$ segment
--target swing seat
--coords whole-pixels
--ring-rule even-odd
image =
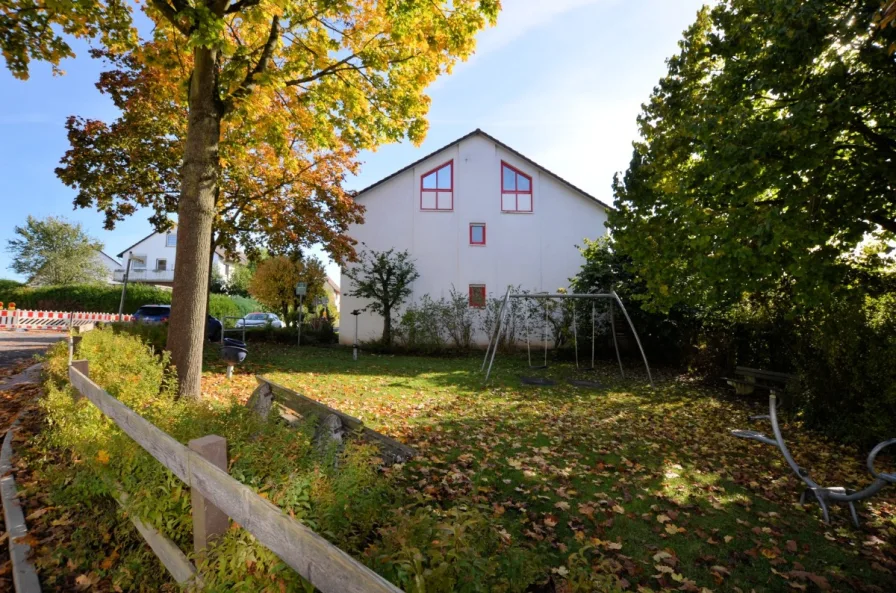
[[[522,384],[526,385],[539,386],[552,386],[556,385],[556,382],[550,379],[545,378],[541,377],[529,377],[521,376],[520,379]]]

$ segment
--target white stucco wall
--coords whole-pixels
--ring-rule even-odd
[[[434,298],[447,297],[452,286],[466,294],[470,284],[485,284],[490,297],[502,296],[509,285],[520,285],[523,289],[552,292],[568,286],[570,278],[578,272],[583,260],[576,246],[582,244],[584,238],[594,239],[605,234],[606,211],[603,206],[484,137],[475,134],[357,197],[366,208],[365,224],[351,226],[348,234],[369,248],[380,251],[392,248],[410,251],[421,277],[414,283],[412,301],[427,293]],[[454,165],[454,211],[420,211],[420,176],[453,159]],[[502,160],[533,178],[533,213],[506,213],[501,211],[501,164]],[[353,282],[343,273],[340,282],[343,292],[340,340],[344,345],[353,343],[355,324],[350,312],[365,306],[367,302],[347,295],[353,288]],[[358,320],[359,338],[363,341],[379,338],[383,320],[378,315],[362,314]],[[469,223],[486,223],[486,246],[469,245]],[[479,334],[476,341],[484,343],[488,338]]]
[[[175,268],[176,246],[167,246],[167,233],[155,233],[134,246],[127,252],[121,254],[123,270],[127,265],[132,253],[135,261],[131,265],[131,279],[135,281],[158,282],[171,282],[173,278],[173,272]],[[216,252],[213,261],[213,265],[219,274],[225,279],[229,279],[234,265],[226,261]],[[166,260],[166,270],[162,272],[157,270],[159,260]],[[137,264],[137,258],[142,258],[145,262],[144,268],[140,268]],[[139,272],[145,268],[145,273]]]

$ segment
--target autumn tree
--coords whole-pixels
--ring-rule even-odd
[[[259,263],[249,285],[249,294],[264,305],[281,313],[283,320],[287,321],[291,309],[297,312],[296,320],[300,319],[299,300],[295,293],[296,286],[300,281],[307,284],[307,292],[303,299],[305,303],[310,303],[315,299],[325,295],[324,286],[327,278],[323,264],[316,258],[295,259],[287,256],[274,256],[266,259]]]
[[[678,301],[697,305],[738,302],[746,294],[786,293],[796,306],[813,306],[860,284],[852,282],[848,256],[871,235],[885,241],[896,237],[896,80],[893,57],[886,51],[896,29],[877,29],[873,24],[882,4],[877,0],[857,2],[727,0],[702,11],[680,44],[681,52],[668,61],[669,74],[661,80],[638,120],[641,135],[628,171],[614,182],[616,210],[609,215],[616,248],[632,258],[632,267],[647,284],[653,305],[664,310]]]
[[[398,252],[393,249],[385,251],[365,250],[360,253],[358,263],[344,270],[344,274],[353,281],[353,287],[347,292],[348,296],[366,299],[370,301],[367,308],[383,317],[383,326],[382,341],[385,346],[392,346],[392,315],[411,294],[411,285],[419,276],[416,267],[407,250]]]
[[[49,285],[64,285],[102,281],[108,272],[99,259],[102,243],[90,237],[79,224],[69,222],[62,218],[52,216],[41,220],[28,215],[24,227],[14,226],[14,233],[17,237],[8,241],[7,251],[11,254],[12,262],[10,266],[15,272],[28,276],[28,284]]]
[[[500,0],[415,0],[347,3],[317,0],[151,0],[141,6],[153,23],[151,42],[140,42],[130,17],[129,5],[121,0],[7,0],[0,15],[0,47],[13,74],[26,78],[30,59],[43,59],[55,64],[72,53],[61,33],[100,39],[106,50],[148,63],[156,55],[171,99],[186,107],[176,211],[179,236],[168,346],[178,370],[180,394],[197,398],[200,392],[202,341],[213,229],[221,192],[222,169],[228,168],[221,140],[231,128],[245,135],[246,143],[259,153],[271,151],[266,165],[297,173],[302,161],[294,158],[296,141],[306,153],[367,149],[406,137],[419,144],[426,132],[429,101],[423,91],[431,82],[473,51],[476,32],[496,18]]]

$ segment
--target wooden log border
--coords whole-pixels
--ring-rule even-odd
[[[12,470],[11,458],[12,454],[12,437],[19,422],[18,416],[7,431],[0,450],[0,476],[0,497],[2,504],[12,567],[13,585],[17,593],[41,593],[40,583],[35,570],[28,557],[31,550],[30,545],[21,540],[28,535],[27,526],[18,496]]]
[[[263,376],[257,376],[256,379],[261,383],[266,384],[270,387],[276,401],[283,406],[303,415],[311,414],[322,420],[330,415],[336,415],[349,430],[359,432],[362,438],[380,445],[384,453],[394,462],[404,462],[416,456],[417,452],[414,448],[373,430],[365,426],[361,420],[335,409],[315,400],[302,395]]]
[[[153,527],[145,523],[138,517],[132,513],[128,513],[129,519],[177,583],[184,586],[193,585],[202,586],[202,581],[197,575],[196,568],[175,543]],[[128,497],[120,485],[116,484],[114,496],[121,507],[126,510]]]
[[[399,589],[328,541],[297,521],[213,464],[189,449],[110,395],[75,368],[69,367],[69,377],[72,385],[150,454],[190,487],[196,489],[213,504],[222,510],[298,573],[323,593],[401,593]]]

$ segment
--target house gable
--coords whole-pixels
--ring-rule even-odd
[[[606,210],[612,210],[612,207],[514,149],[479,128],[434,151],[390,175],[358,191],[355,195],[356,199],[366,197],[372,190],[412,171],[416,173],[422,188],[422,173],[429,173],[450,162],[453,155],[457,153],[458,146],[475,137],[482,138],[495,145],[495,149],[505,151],[508,156],[508,164],[517,168],[513,163],[517,162],[522,169],[537,169],[539,173],[549,176],[584,198],[598,204]],[[457,172],[452,165],[452,175],[456,176]]]

